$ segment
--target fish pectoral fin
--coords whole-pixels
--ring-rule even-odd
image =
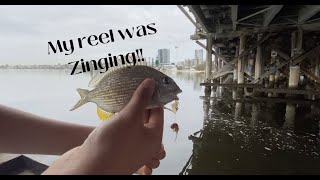
[[[102,120],[103,121],[109,118],[115,114],[108,112],[107,112],[98,107],[97,108],[97,113],[101,121]]]

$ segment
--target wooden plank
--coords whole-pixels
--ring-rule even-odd
[[[203,96],[200,96],[200,99],[210,99],[222,101],[240,102],[247,103],[259,103],[263,102],[276,103],[282,103],[301,104],[319,104],[319,101],[317,100],[305,100],[284,98],[272,97],[264,97],[240,98],[234,99],[230,98],[214,97]]]
[[[308,76],[310,78],[318,82],[320,82],[320,77],[316,76],[315,74],[311,72],[307,69],[303,67],[300,67],[301,72]]]
[[[318,12],[320,11],[320,5],[306,5],[301,9],[299,10],[298,19],[298,23],[301,24],[305,22],[313,16]]]
[[[216,56],[220,59],[226,63],[228,63],[223,56],[222,56],[216,52],[212,49],[212,54]],[[206,46],[200,42],[198,41],[195,42],[203,48],[206,49]]]
[[[271,47],[270,48],[278,53],[278,55],[282,57],[286,60],[290,59],[290,56],[285,53],[279,49],[274,45],[270,45],[267,47]]]
[[[194,23],[194,26],[198,29],[199,28],[196,23],[192,18],[181,5],[177,5],[178,7],[185,15],[191,22],[193,25]]]
[[[258,41],[253,45],[247,49],[245,50],[238,56],[231,61],[229,62],[218,71],[212,74],[211,79],[216,79],[214,78],[220,77],[220,74],[225,71],[228,70],[230,70],[235,63],[240,58],[241,58],[257,47],[257,46],[261,44],[275,34],[268,34],[266,35],[265,35],[262,39]]]
[[[238,22],[239,22],[252,17],[264,12],[271,9],[272,8],[270,5],[269,7],[259,11],[255,13],[251,14],[248,16],[242,18],[237,21]]]
[[[320,45],[316,47],[312,50],[311,50],[307,53],[301,57],[295,59],[290,62],[290,66],[293,66],[301,62],[306,58],[308,58],[316,55],[319,54],[320,49]]]
[[[244,72],[244,77],[251,81],[252,81],[255,79],[251,76],[246,72]]]
[[[305,95],[320,95],[320,91],[316,90],[302,90],[286,88],[254,88],[253,91],[256,92],[274,93],[290,94]]]
[[[280,65],[272,67],[268,72],[266,72],[263,74],[257,79],[251,82],[251,83],[255,83],[260,82],[263,78],[267,77],[271,74],[275,72],[277,70],[281,68],[290,63],[290,66],[293,66],[299,63],[308,57],[309,57],[320,51],[320,45],[316,47],[303,54],[297,54],[284,62],[280,63]]]
[[[233,38],[238,37],[242,34],[247,35],[251,35],[263,33],[274,33],[287,31],[296,30],[297,27],[300,26],[303,30],[310,31],[319,31],[320,27],[320,22],[316,22],[314,23],[309,23],[298,25],[296,24],[287,24],[279,25],[273,24],[271,25],[266,28],[260,27],[262,28],[255,28],[245,29],[234,31],[226,31],[218,33],[208,33],[209,36],[214,37],[217,39],[224,38]]]
[[[221,77],[227,74],[232,73],[233,73],[233,68],[231,67],[230,66],[227,70],[218,74],[217,77]]]
[[[203,15],[202,11],[200,7],[197,6],[199,5],[188,5],[188,7],[195,17],[197,21],[198,22],[199,22],[201,26],[205,31],[205,32],[209,32],[204,22],[205,18],[204,13]]]
[[[229,87],[233,87],[246,88],[244,87],[251,88],[259,88],[264,86],[265,85],[255,84],[240,84],[226,83],[222,84],[218,83],[200,83],[200,86],[214,86]]]
[[[282,9],[283,5],[271,5],[271,10],[270,10],[265,14],[264,19],[263,26],[266,27],[267,27],[274,18],[280,11]]]
[[[236,29],[238,13],[238,5],[231,5],[231,15],[233,27],[233,31],[237,30]]]

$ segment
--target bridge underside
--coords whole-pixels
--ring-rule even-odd
[[[266,85],[275,88],[273,84],[283,80],[282,85],[289,88],[298,88],[299,80],[302,75],[312,82],[312,89],[318,89],[320,80],[319,73],[320,31],[320,5],[190,5],[186,6],[178,6],[195,26],[195,33],[189,37],[197,43],[207,51],[206,60],[206,84],[213,81],[224,82],[223,79],[233,74],[233,83],[238,84],[256,84],[267,83]],[[197,40],[206,39],[207,41],[206,46]],[[193,15],[196,21],[191,18],[190,13]],[[215,56],[214,60],[211,55]],[[189,8],[189,12],[185,11]]]

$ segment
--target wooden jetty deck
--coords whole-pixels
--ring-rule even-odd
[[[200,99],[210,99],[220,101],[233,102],[252,103],[263,103],[265,102],[277,104],[277,103],[281,103],[300,104],[309,104],[307,105],[315,104],[319,104],[320,106],[320,102],[319,100],[315,101],[316,100],[298,99],[281,98],[277,97],[262,97],[254,98],[256,97],[246,98],[236,98],[238,99],[228,98],[216,97],[200,96]]]

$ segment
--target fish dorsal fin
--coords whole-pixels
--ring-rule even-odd
[[[95,88],[98,83],[107,75],[107,72],[103,73],[97,72],[95,76],[91,79],[88,86],[91,88]]]
[[[109,68],[107,72],[102,73],[98,72],[97,73],[90,81],[88,86],[91,88],[95,88],[101,81],[103,79],[109,75],[111,73],[120,69],[125,68],[132,67],[133,65],[133,63],[129,63],[123,64],[118,60],[118,66],[116,66]],[[135,66],[139,65],[140,66],[146,66],[146,62],[144,61],[136,61],[136,65]],[[134,62],[132,60],[132,56],[129,56],[130,62]]]

